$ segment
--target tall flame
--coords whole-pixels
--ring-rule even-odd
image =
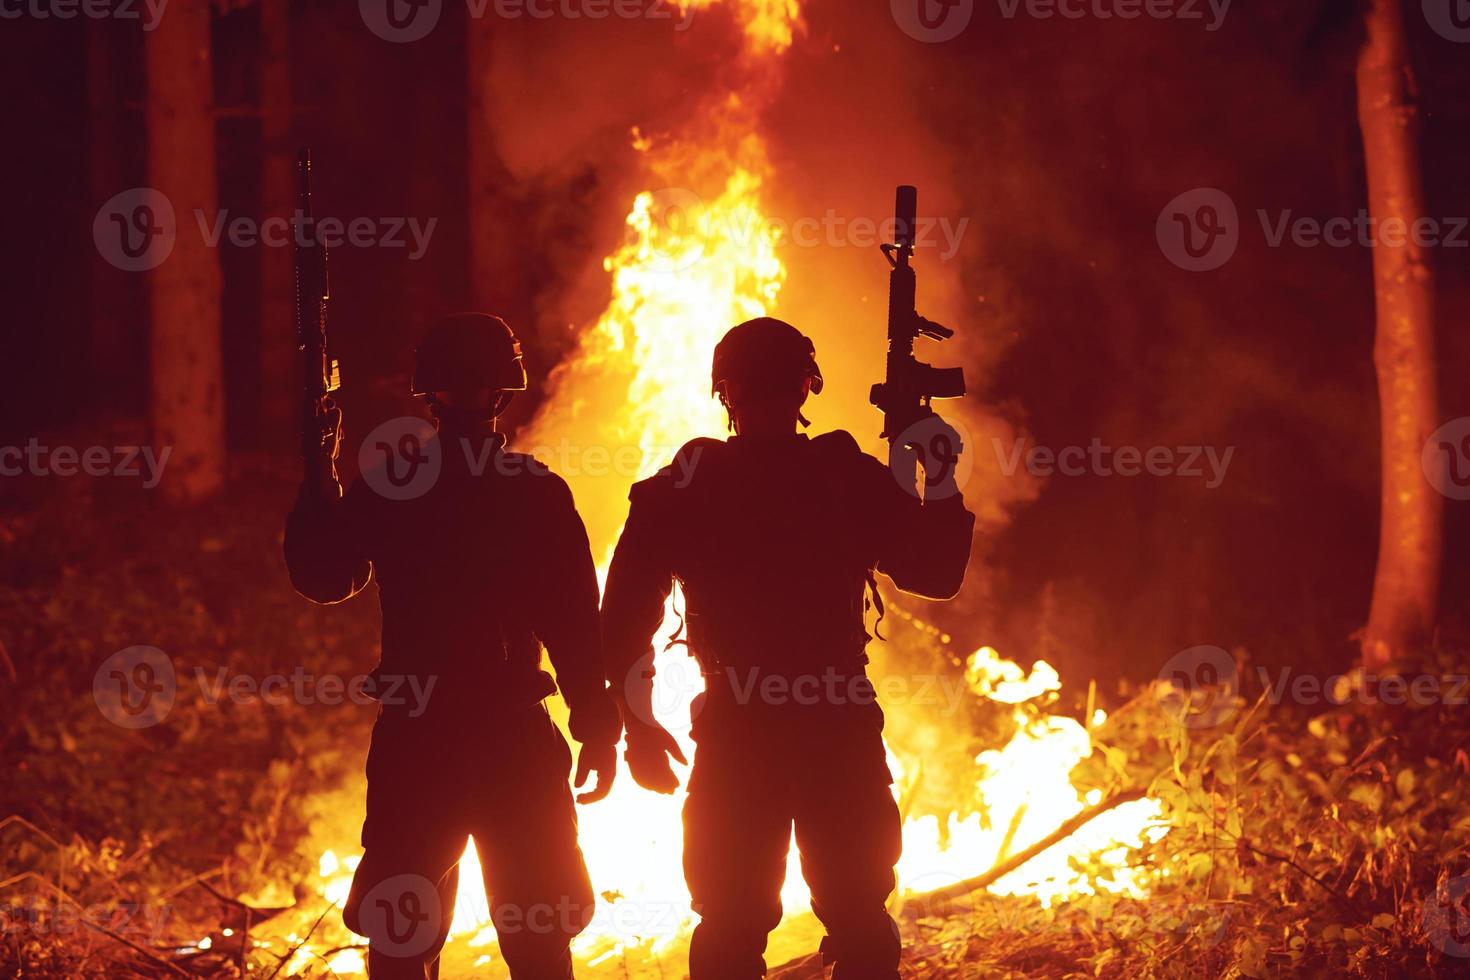
[[[627,239],[603,264],[611,277],[612,298],[596,324],[583,335],[578,351],[553,378],[553,393],[523,441],[527,446],[575,447],[638,447],[625,466],[603,471],[568,466],[564,473],[588,522],[594,550],[604,570],[625,514],[628,485],[667,464],[677,448],[692,437],[721,433],[725,415],[711,396],[707,365],[715,343],[732,324],[772,311],[786,274],[758,197],[769,170],[763,143],[754,135],[746,105],[732,96],[711,113],[699,138],[660,143],[634,134],[652,179],[666,182],[662,189],[637,194],[626,217]],[[686,934],[693,921],[679,857],[681,796],[663,798],[639,789],[625,774],[608,799],[582,811],[582,843],[594,881],[606,890],[593,927],[576,945],[590,959],[644,945],[658,952]],[[685,654],[661,650],[656,659],[656,711],[672,732],[687,731],[690,701],[702,685],[696,669]],[[798,908],[807,903],[798,886],[785,897]]]
[[[748,93],[729,93],[713,104],[697,126],[680,138],[658,140],[634,133],[652,189],[636,194],[626,214],[626,242],[602,263],[611,280],[611,299],[596,323],[582,334],[576,353],[550,378],[550,393],[538,417],[516,443],[540,455],[571,484],[603,573],[624,518],[628,484],[657,470],[687,439],[721,433],[725,415],[710,396],[707,368],[715,342],[734,323],[773,312],[787,273],[759,195],[771,169]],[[982,872],[1001,858],[1039,839],[1092,801],[1074,788],[1067,775],[1092,750],[1087,728],[1070,717],[1028,715],[1017,707],[1015,737],[977,759],[985,775],[977,789],[987,813],[958,818],[915,817],[906,823],[899,875],[902,894],[926,892]],[[683,940],[694,921],[680,867],[682,794],[667,798],[640,790],[624,772],[607,800],[581,810],[581,844],[600,895],[594,924],[573,946],[578,956],[593,963],[639,950],[658,953]],[[1154,802],[1145,800],[1119,807],[993,886],[995,894],[1030,893],[1049,903],[1089,888],[1068,862],[1136,841],[1158,814]],[[965,679],[975,696],[1017,705],[1057,689],[1060,680],[1043,661],[1029,673],[984,647],[969,658]],[[745,33],[747,58],[766,59],[787,49],[802,27],[796,0],[726,0]],[[657,644],[655,710],[673,733],[687,736],[688,706],[701,683],[690,659]],[[452,936],[475,951],[493,942],[476,856],[471,846],[465,851]],[[783,902],[790,917],[810,907],[793,846]],[[330,852],[322,861],[329,896],[343,892],[355,862],[342,863]],[[1114,887],[1137,892],[1143,885],[1122,875]],[[889,754],[899,775],[917,763]],[[333,965],[337,972],[359,972],[357,959]],[[712,7],[718,0],[687,0],[684,9]]]

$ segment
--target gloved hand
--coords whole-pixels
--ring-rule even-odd
[[[596,802],[606,797],[610,793],[615,779],[617,768],[616,745],[611,743],[600,744],[582,745],[579,752],[575,783],[576,788],[580,789],[591,774],[596,773],[595,785],[591,790],[576,797],[576,803],[585,804]]]
[[[322,456],[333,461],[339,458],[343,434],[343,413],[340,407],[329,399],[320,416]]]
[[[686,766],[687,760],[673,735],[659,724],[644,722],[628,726],[626,757],[632,777],[638,785],[651,791],[670,796],[680,784],[670,762],[671,758]]]
[[[958,489],[956,483],[959,460],[964,447],[962,438],[957,430],[939,414],[932,414],[911,428],[915,438],[908,444],[914,451],[919,464],[923,468],[926,499],[931,495],[940,498],[954,495]]]
[[[343,415],[340,407],[329,403],[318,419],[320,427],[320,452],[316,455],[314,463],[316,469],[314,473],[310,473],[307,482],[311,495],[315,498],[314,502],[330,502],[341,498],[342,492],[336,468],[336,462],[340,455],[343,438]]]

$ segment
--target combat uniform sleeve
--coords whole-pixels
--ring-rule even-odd
[[[652,721],[651,699],[653,686],[652,643],[664,617],[666,601],[672,590],[674,575],[662,528],[668,508],[659,506],[664,495],[660,476],[636,484],[630,494],[630,513],[615,550],[605,588],[602,610],[602,625],[608,668],[614,691],[624,708],[625,722],[631,729],[641,721]]]
[[[572,737],[583,744],[614,744],[621,738],[621,722],[618,710],[607,689],[599,619],[597,579],[587,533],[567,485],[558,477],[548,476],[556,485],[550,496],[546,539],[539,543],[539,580],[532,592],[536,610],[534,630],[550,656],[559,687],[569,709],[569,726]]]
[[[328,604],[344,601],[360,592],[371,580],[372,566],[365,554],[360,516],[365,506],[363,482],[358,479],[344,496],[329,501],[315,498],[304,484],[285,525],[284,554],[291,583],[299,594],[317,603]]]
[[[925,598],[952,599],[962,585],[972,548],[974,515],[967,510],[959,493],[924,501],[903,489],[886,466],[870,456],[864,455],[865,484],[879,516],[879,547],[878,570],[888,576],[899,589]]]

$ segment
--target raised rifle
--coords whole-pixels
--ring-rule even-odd
[[[319,485],[330,468],[323,465],[323,457],[336,452],[336,422],[330,414],[336,405],[330,395],[341,387],[338,362],[329,351],[327,321],[329,292],[327,248],[317,239],[311,200],[311,156],[309,148],[299,150],[297,165],[298,187],[295,218],[297,223],[294,252],[296,337],[298,358],[301,364],[300,447],[306,481]]]
[[[941,459],[946,448],[921,444],[922,433],[913,430],[914,425],[934,414],[930,406],[931,399],[962,397],[966,391],[962,367],[938,368],[916,359],[913,346],[919,336],[941,341],[953,337],[954,331],[916,312],[916,276],[911,263],[916,239],[917,213],[917,190],[910,184],[897,187],[895,210],[895,243],[880,246],[890,266],[885,380],[872,386],[869,401],[883,412],[883,437],[890,442],[890,465],[901,480],[912,480],[921,452]]]

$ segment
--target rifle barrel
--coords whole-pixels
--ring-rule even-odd
[[[917,188],[911,185],[898,185],[896,192],[895,212],[896,218],[895,240],[899,246],[911,249],[915,245],[917,214]]]

